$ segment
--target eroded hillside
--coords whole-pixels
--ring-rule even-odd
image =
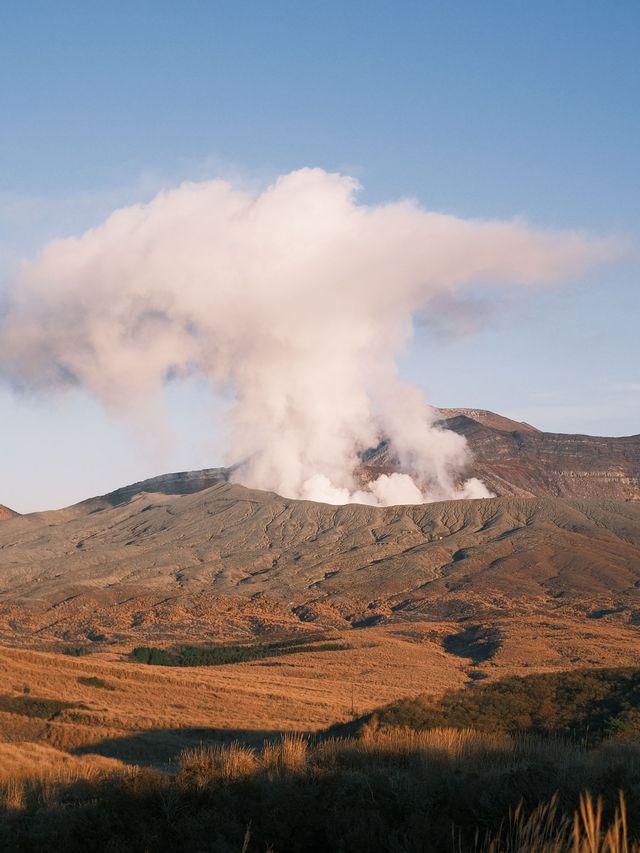
[[[640,504],[605,500],[564,501],[556,498],[501,498],[382,508],[353,505],[336,506],[288,499],[221,481],[205,490],[183,495],[141,493],[113,507],[109,500],[88,502],[61,511],[29,515],[6,521],[0,528],[0,604],[5,623],[18,631],[27,613],[38,613],[38,631],[59,636],[100,625],[100,633],[140,630],[148,623],[165,626],[192,619],[194,611],[212,624],[232,626],[235,620],[246,626],[278,621],[344,627],[418,618],[461,618],[503,609],[535,611],[563,608],[585,614],[610,609],[629,622],[640,621]]]
[[[470,409],[442,409],[440,425],[466,437],[473,459],[466,474],[481,479],[493,493],[499,496],[548,496],[568,498],[584,498],[607,497],[620,500],[640,500],[640,435],[625,437],[604,437],[542,432],[525,423],[519,423],[487,411]],[[400,469],[389,443],[383,441],[378,447],[364,454],[363,479],[372,479],[383,473]]]

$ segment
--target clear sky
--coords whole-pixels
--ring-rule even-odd
[[[310,165],[355,175],[363,185],[362,201],[378,202],[411,196],[428,208],[471,217],[525,217],[537,226],[626,235],[634,247],[629,257],[568,285],[509,302],[467,334],[452,334],[428,321],[418,326],[414,345],[402,363],[405,376],[422,384],[435,405],[486,407],[550,430],[618,435],[640,433],[640,299],[638,254],[640,223],[640,4],[636,0],[543,2],[411,2],[336,2],[111,0],[107,3],[26,1],[3,3],[0,12],[0,290],[9,283],[15,263],[50,238],[80,233],[120,205],[149,199],[156,190],[190,179],[237,176],[262,185],[279,174]],[[123,424],[108,418],[98,404],[79,392],[63,398],[24,398],[0,386],[0,502],[24,511],[59,506],[163,471],[212,466],[223,462],[225,404],[195,381],[167,389],[167,402],[175,438],[172,447],[150,450]]]

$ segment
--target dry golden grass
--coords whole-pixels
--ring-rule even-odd
[[[558,796],[554,795],[549,801],[541,804],[527,815],[521,802],[510,814],[507,823],[496,835],[477,847],[478,853],[547,853],[618,853],[640,853],[640,843],[629,838],[627,807],[624,792],[619,792],[618,805],[612,820],[607,826],[603,826],[603,806],[601,797],[594,798],[588,791],[580,795],[579,806],[574,813],[572,822],[568,817],[558,815]]]
[[[168,668],[132,663],[125,657],[130,647],[75,658],[56,653],[17,648],[0,648],[0,693],[18,695],[27,687],[33,696],[84,704],[85,709],[68,709],[49,721],[0,712],[0,741],[42,741],[61,749],[96,748],[106,755],[137,763],[149,763],[164,766],[200,737],[195,729],[258,744],[265,735],[290,732],[313,732],[394,701],[427,693],[435,697],[467,683],[471,662],[443,651],[442,638],[460,628],[451,622],[418,622],[348,631],[335,636],[350,649],[299,653],[270,659],[220,666],[189,668]],[[637,663],[637,628],[604,621],[593,622],[548,616],[541,622],[529,622],[525,616],[499,622],[505,641],[494,657],[480,668],[489,681],[509,675],[570,669],[588,665],[617,666]],[[89,678],[103,679],[112,689],[106,690],[80,681]]]
[[[202,787],[220,781],[231,781],[251,775],[256,769],[258,765],[257,755],[253,749],[241,745],[236,742],[227,745],[215,744],[208,746],[202,745],[186,750],[182,753],[181,760],[184,766],[183,778],[189,780],[197,787]]]
[[[619,792],[619,804],[612,822],[609,827],[603,830],[602,823],[602,800],[599,796],[595,802],[587,791],[581,795],[579,810],[574,814],[573,835],[574,853],[632,853],[636,853],[640,848],[640,844],[629,841],[627,811],[624,793]]]
[[[623,783],[638,808],[639,758],[629,746],[625,755],[611,753],[606,746],[591,751],[563,741],[445,729],[420,732],[399,729],[368,734],[357,740],[307,738],[301,735],[285,735],[257,749],[240,743],[200,745],[182,752],[179,772],[173,776],[105,762],[65,758],[36,744],[31,772],[10,773],[0,781],[0,839],[12,850],[63,849],[45,846],[65,836],[75,852],[86,831],[94,832],[98,850],[175,850],[207,850],[214,830],[220,850],[304,849],[308,851],[335,849],[326,841],[349,829],[348,849],[361,853],[396,847],[375,847],[375,839],[402,838],[402,851],[428,850],[485,853],[639,853],[637,813],[629,815],[623,793],[614,807],[608,786]],[[0,755],[15,761],[18,749],[34,746],[11,744]],[[598,792],[606,794],[605,806]]]
[[[103,728],[106,732],[120,730],[203,728],[264,732],[317,730],[337,720],[344,720],[410,693],[431,692],[435,695],[465,682],[465,662],[445,653],[436,639],[415,643],[379,629],[349,633],[341,638],[350,644],[349,650],[300,653],[283,657],[223,666],[188,668],[165,668],[133,663],[112,652],[73,658],[63,655],[19,649],[0,649],[0,674],[5,690],[20,692],[26,685],[32,694],[86,704],[90,710],[62,714],[57,724]],[[108,691],[80,684],[78,677],[100,677],[116,689]]]
[[[83,756],[74,756],[43,744],[28,742],[0,743],[0,809],[18,810],[36,807],[50,807],[56,805],[60,788],[82,783],[89,786],[108,776],[126,774],[130,770],[120,762],[97,755]]]
[[[75,756],[42,743],[24,742],[0,743],[0,782],[5,782],[10,779],[24,778],[49,777],[59,779],[66,775],[91,777],[94,773],[122,771],[124,767],[121,762],[97,755]]]

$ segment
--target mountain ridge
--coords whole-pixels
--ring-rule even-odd
[[[437,424],[464,436],[470,448],[472,461],[464,477],[478,477],[497,497],[510,495],[526,497],[547,496],[569,498],[609,497],[620,500],[640,500],[640,435],[620,437],[607,437],[545,432],[527,423],[515,421],[487,410],[466,408],[439,408]],[[235,466],[211,468],[165,474],[124,486],[106,494],[85,500],[81,504],[106,502],[112,505],[127,501],[143,491],[167,494],[189,494],[230,479]],[[358,477],[363,484],[384,473],[389,474],[402,469],[386,439],[362,454]]]
[[[464,436],[468,444],[472,459],[463,476],[481,479],[495,496],[552,496],[568,498],[609,497],[620,500],[640,500],[640,436],[606,437],[546,432],[524,422],[519,422],[487,410],[472,408],[439,408],[436,424]],[[140,492],[161,493],[170,495],[190,494],[231,478],[235,466],[167,473],[126,485],[105,494],[85,499],[74,505],[80,507],[124,504]],[[381,475],[403,470],[389,442],[383,439],[378,446],[363,452],[356,476],[363,485]],[[0,521],[20,514],[0,505]]]
[[[578,619],[614,619],[634,629],[640,622],[640,502],[637,497],[639,437],[608,439],[547,433],[474,409],[475,417],[445,410],[450,416],[440,422],[466,436],[474,456],[472,471],[501,494],[494,498],[384,507],[349,504],[337,506],[291,499],[228,482],[233,469],[215,468],[164,475],[135,483],[64,509],[5,518],[0,525],[0,638],[46,637],[62,639],[202,637],[248,637],[279,630],[353,628],[408,621],[491,619],[523,615],[543,621],[554,610]],[[360,476],[365,480],[397,469],[389,444],[385,442],[363,455]]]
[[[437,424],[466,438],[472,459],[463,476],[479,478],[494,495],[531,497],[547,495],[571,499],[577,498],[608,497],[620,500],[640,500],[640,435],[624,437],[606,437],[544,432],[530,425],[516,422],[486,410],[468,409],[439,409],[442,416]],[[389,442],[384,439],[378,446],[365,454],[361,477],[365,481],[402,469]]]

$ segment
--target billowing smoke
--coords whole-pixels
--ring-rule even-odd
[[[0,374],[14,384],[30,387],[84,386],[112,410],[129,413],[150,403],[168,378],[202,374],[214,384],[234,388],[229,460],[242,462],[234,474],[241,483],[291,496],[341,503],[352,501],[383,505],[489,494],[480,481],[462,479],[469,457],[464,438],[433,425],[434,415],[420,391],[400,381],[395,360],[411,339],[413,316],[475,282],[527,285],[565,278],[616,251],[610,241],[591,241],[581,234],[536,231],[521,222],[471,221],[424,210],[411,200],[378,206],[357,204],[355,180],[318,169],[305,169],[283,176],[261,194],[251,194],[222,181],[189,183],[156,196],[151,202],[115,211],[102,225],[76,238],[53,241],[21,268],[0,323]],[[359,487],[356,475],[360,452],[376,443],[387,435],[404,471]]]

